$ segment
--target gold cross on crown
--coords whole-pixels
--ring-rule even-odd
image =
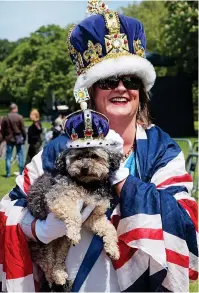
[[[100,14],[104,13],[104,11],[108,10],[108,6],[100,0],[89,0],[88,2],[87,9],[87,13],[92,14]]]
[[[100,58],[98,57],[102,55],[102,46],[98,43],[94,45],[92,42],[92,41],[89,40],[88,43],[88,50],[86,50],[83,54],[83,56],[85,60],[88,64],[88,62],[93,62],[98,59]]]

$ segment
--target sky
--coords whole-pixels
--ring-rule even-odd
[[[69,23],[77,23],[86,17],[86,13],[87,1],[84,0],[80,1],[71,0],[69,1],[56,1],[58,0],[50,1],[28,1],[30,0],[22,1],[18,1],[0,0],[0,39],[7,39],[10,41],[15,41],[20,38],[29,36],[30,33],[33,32],[43,25],[54,24],[60,25],[61,27],[65,27]],[[125,1],[121,0],[117,1],[109,1],[105,0],[104,2],[108,5],[109,8],[115,10],[113,11],[118,11],[121,6],[127,7],[133,1]]]

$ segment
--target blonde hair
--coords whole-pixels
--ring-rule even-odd
[[[32,109],[30,113],[31,114],[29,115],[34,114],[37,120],[40,120],[40,115],[38,110],[36,109]]]

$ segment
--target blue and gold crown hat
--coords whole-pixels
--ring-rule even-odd
[[[88,3],[88,11],[91,15],[70,30],[67,40],[69,52],[72,60],[76,67],[78,77],[75,85],[75,89],[84,87],[89,88],[97,81],[100,79],[116,75],[125,75],[130,74],[135,75],[141,79],[146,90],[149,91],[155,82],[156,75],[153,65],[145,58],[146,44],[146,39],[143,24],[136,19],[122,15],[108,9],[108,8],[105,4],[98,0],[90,0]]]
[[[112,130],[109,130],[109,123],[108,118],[104,115],[98,112],[88,109],[87,108],[87,102],[86,102],[89,98],[88,90],[85,88],[75,89],[74,92],[76,102],[80,103],[81,110],[75,112],[67,116],[64,125],[64,129],[69,139],[67,142],[67,148],[77,148],[100,147],[104,147],[108,149],[115,150],[119,147],[119,151],[121,149],[119,146],[123,145],[123,141],[121,137],[116,133]]]

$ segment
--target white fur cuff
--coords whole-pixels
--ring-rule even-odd
[[[36,241],[36,240],[33,235],[32,232],[31,225],[34,219],[34,218],[31,214],[29,210],[26,208],[25,208],[22,213],[20,223],[20,225],[24,234],[26,235],[27,239],[27,240],[31,240]]]
[[[95,65],[86,71],[86,73],[82,74],[78,77],[75,85],[75,89],[85,87],[89,88],[97,81],[101,79],[107,78],[111,76],[120,75],[126,75],[130,74],[135,75],[141,79],[143,83],[146,90],[149,91],[152,87],[155,81],[156,75],[155,70],[152,64],[146,59],[142,57],[133,54],[128,56],[121,56],[117,58],[106,59]]]
[[[109,179],[112,186],[113,185],[114,185],[122,181],[128,177],[129,173],[129,169],[127,167],[126,169],[122,163],[120,167]]]

